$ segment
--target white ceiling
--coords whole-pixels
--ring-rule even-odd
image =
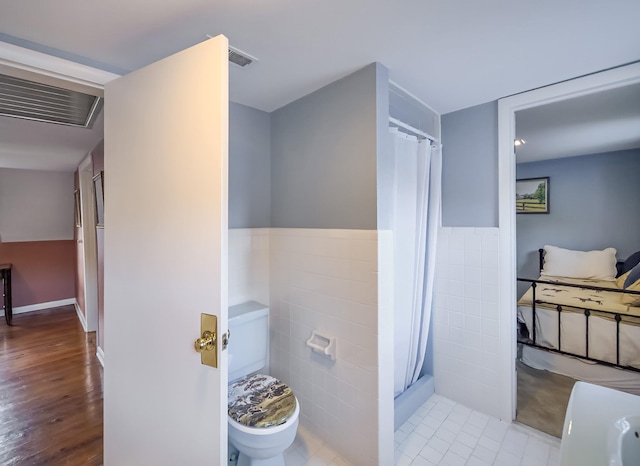
[[[5,117],[0,117],[0,168],[9,168],[60,171],[74,171],[82,160],[97,144],[103,138],[103,112],[101,111],[91,129],[87,129],[69,126]]]
[[[601,153],[640,148],[640,84],[627,86],[520,111],[516,113],[516,138],[525,140],[527,144],[517,147],[516,151],[518,163],[522,163],[557,158]]]
[[[258,58],[258,62],[245,70],[231,68],[231,100],[266,111],[272,111],[376,60],[390,69],[392,79],[441,113],[446,113],[538,87],[627,63],[640,60],[640,2],[633,0],[606,2],[599,0],[476,1],[460,0],[360,0],[311,2],[287,0],[162,0],[111,0],[102,2],[70,0],[32,0],[27,2],[0,0],[0,33],[101,63],[110,71],[133,70],[201,41],[208,35],[226,34],[232,45]]]

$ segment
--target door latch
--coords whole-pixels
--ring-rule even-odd
[[[226,330],[228,331],[222,335],[222,351],[226,350],[227,349],[230,337],[230,330]]]

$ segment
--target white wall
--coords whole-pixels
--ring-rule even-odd
[[[56,240],[73,240],[74,218],[74,173],[24,170],[0,168],[0,242],[14,242]]]
[[[500,236],[498,228],[446,228],[440,228],[436,270],[436,303],[433,316],[434,322],[434,376],[436,392],[479,411],[502,418],[505,397],[511,396],[503,391],[505,374],[500,373],[500,350],[506,346],[510,335],[500,335],[499,292],[499,267],[498,252]]]

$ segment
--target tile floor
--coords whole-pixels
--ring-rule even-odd
[[[285,458],[286,466],[351,466],[351,464],[342,458],[334,451],[303,426],[299,426],[296,438],[290,448],[285,451]]]
[[[430,466],[434,465],[471,466],[552,466],[558,465],[560,441],[556,438],[519,424],[510,424],[472,410],[439,395],[433,395],[395,434],[395,466]],[[286,466],[352,466],[301,425],[295,442],[285,453]]]
[[[395,465],[400,466],[429,466],[433,465],[470,466],[554,466],[559,465],[559,453],[560,441],[556,438],[520,424],[510,424],[465,407],[439,395],[433,395],[411,418],[395,432]]]
[[[317,437],[304,427],[300,425],[294,443],[286,450],[284,454],[286,466],[353,466],[352,464],[340,457],[338,453],[326,445]],[[229,457],[228,466],[237,466],[237,450],[229,443]]]

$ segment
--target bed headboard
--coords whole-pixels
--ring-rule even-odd
[[[616,276],[618,277],[623,274],[635,267],[640,261],[640,251],[638,251],[629,256],[625,261],[618,261],[616,264],[617,274]],[[543,248],[538,249],[539,255],[539,272],[541,273],[543,269],[544,265],[544,258],[545,252]]]
[[[541,249],[538,249],[539,255],[539,273],[541,273],[544,267],[544,255],[545,253],[543,248],[539,248]]]

